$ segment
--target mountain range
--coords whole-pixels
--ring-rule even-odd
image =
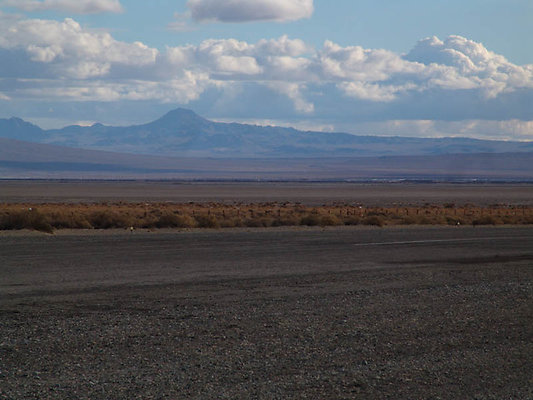
[[[98,123],[91,126],[72,125],[59,129],[44,130],[37,126],[18,118],[0,119],[0,138],[85,149],[99,150],[125,153],[177,157],[253,158],[283,158],[302,157],[307,158],[340,157],[364,157],[492,153],[533,152],[533,142],[494,141],[455,137],[447,138],[427,138],[364,136],[341,133],[331,133],[297,130],[292,128],[216,122],[205,119],[190,110],[178,108],[147,124],[120,127],[108,126]]]
[[[533,142],[494,141],[463,138],[420,138],[360,136],[343,133],[305,132],[290,128],[270,127],[209,121],[189,110],[175,109],[157,120],[143,125],[116,127],[97,124],[90,126],[70,126],[60,129],[44,130],[37,126],[18,118],[0,119],[0,179],[117,179],[244,180],[438,180],[449,181],[480,180],[533,181]]]

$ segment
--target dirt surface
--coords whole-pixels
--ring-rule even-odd
[[[239,202],[247,203],[268,202],[299,202],[310,205],[330,204],[335,202],[346,203],[359,203],[373,207],[380,206],[410,205],[419,206],[429,203],[434,204],[455,203],[459,205],[471,203],[481,206],[497,204],[520,205],[533,205],[533,184],[430,184],[400,183],[396,184],[374,183],[304,183],[300,182],[280,183],[259,182],[255,183],[214,183],[102,181],[98,182],[82,181],[0,181],[0,203],[23,202],[27,203],[44,202],[145,202],[224,202],[228,203]]]
[[[295,398],[426,399],[533,399],[533,318],[533,228],[358,228],[245,230],[178,232],[62,232],[56,235],[17,233],[0,235],[0,399],[165,399],[254,398],[277,399]]]

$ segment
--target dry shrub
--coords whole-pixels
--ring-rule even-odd
[[[446,217],[446,221],[447,225],[464,225],[465,223],[465,221],[463,219],[455,217],[448,217],[450,216]]]
[[[223,221],[219,224],[223,228],[229,228],[242,227],[246,226],[244,221],[240,218],[238,217],[234,217],[236,218],[230,218],[222,220]]]
[[[270,218],[264,217],[260,218],[249,219],[245,221],[245,226],[250,227],[258,227],[256,228],[265,227],[269,227],[273,226],[274,220]]]
[[[508,215],[505,215],[501,217],[501,221],[502,220],[504,224],[513,224],[514,220],[512,216]]]
[[[529,225],[533,225],[533,216],[527,216],[522,218],[521,218],[519,222],[520,224]]]
[[[197,226],[200,228],[220,228],[220,224],[218,220],[212,215],[199,215],[195,216]]]
[[[354,216],[350,216],[346,218],[345,217],[343,221],[344,225],[351,226],[359,225],[361,223],[361,219],[358,217]]]
[[[89,223],[93,228],[98,229],[124,228],[128,227],[132,225],[128,218],[124,215],[115,211],[107,210],[102,211],[96,211],[89,214],[87,219]]]
[[[341,225],[342,223],[336,216],[332,215],[325,215],[320,218],[320,225],[323,226],[334,226]]]
[[[375,210],[377,211],[370,211],[367,213],[367,217],[374,217],[372,216],[382,217],[386,216],[386,213],[382,212],[383,211],[379,211]]]
[[[50,215],[50,223],[54,229],[91,229],[91,224],[87,220],[84,215],[71,213],[67,214],[58,212],[52,212]]]
[[[446,225],[447,223],[447,218],[441,215],[436,215],[438,216],[434,216],[431,222],[432,225]]]
[[[15,211],[5,214],[0,217],[0,229],[5,230],[16,230],[27,229],[40,231],[48,233],[53,233],[53,228],[50,224],[47,217],[35,209],[27,209],[29,210]]]
[[[302,217],[300,221],[300,225],[315,226],[317,226],[321,224],[321,218],[319,215],[315,214],[309,214],[303,217]]]
[[[274,220],[273,218],[268,217],[264,217],[259,219],[263,227],[272,227]]]
[[[496,221],[493,217],[489,216],[485,216],[473,220],[471,224],[475,226],[480,225],[496,225]]]
[[[296,226],[300,224],[301,219],[294,215],[284,215],[280,217],[273,220],[272,225],[272,226],[276,227],[277,226]]]
[[[236,227],[235,222],[233,219],[225,219],[220,222],[220,227],[223,228],[232,228]]]
[[[151,229],[156,228],[156,225],[159,219],[156,217],[147,213],[147,214],[142,217],[138,216],[136,220],[132,222],[130,226],[135,226],[133,227],[138,228]]]
[[[378,226],[381,227],[385,225],[384,219],[376,215],[372,215],[364,219],[363,222],[364,225]]]
[[[158,228],[191,228],[196,226],[196,222],[193,218],[188,215],[177,215],[173,213],[165,212],[158,218],[154,225]]]
[[[416,223],[420,225],[430,225],[432,224],[432,220],[426,216],[422,216],[415,219]]]
[[[400,218],[399,223],[401,225],[413,225],[417,223],[417,219],[411,216],[404,216]]]

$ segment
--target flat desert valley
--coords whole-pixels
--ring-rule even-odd
[[[136,202],[163,202],[180,203],[195,202],[248,203],[279,202],[297,202],[314,206],[333,203],[364,204],[370,206],[423,205],[427,203],[441,205],[446,203],[469,204],[484,206],[495,204],[522,205],[533,205],[533,184],[529,183],[502,184],[464,183],[460,184],[444,183],[411,183],[407,182],[389,183],[311,182],[204,182],[170,181],[88,181],[6,180],[0,182],[0,203],[55,203]]]
[[[391,227],[358,226],[163,230],[59,230],[52,235],[28,231],[0,231],[0,399],[112,399],[116,398],[193,399],[225,398],[394,399],[533,399],[533,227],[529,226],[423,226]],[[312,205],[340,202],[385,206],[456,203],[461,204],[530,206],[533,202],[532,185],[432,184],[270,183],[100,182],[0,181],[0,203],[202,202],[243,203],[291,201]]]

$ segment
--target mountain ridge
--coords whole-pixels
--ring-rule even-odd
[[[491,153],[512,152],[533,152],[533,142],[521,142],[490,140],[456,137],[434,138],[421,138],[393,136],[354,135],[340,132],[330,133],[311,131],[302,131],[292,128],[211,121],[198,115],[194,111],[182,108],[178,108],[168,112],[156,120],[143,124],[127,126],[110,126],[97,123],[90,126],[71,125],[60,129],[45,130],[20,118],[0,119],[0,137],[39,143],[115,152],[180,157],[252,158],[256,157],[273,158],[294,157],[372,157],[402,155],[419,155]]]

